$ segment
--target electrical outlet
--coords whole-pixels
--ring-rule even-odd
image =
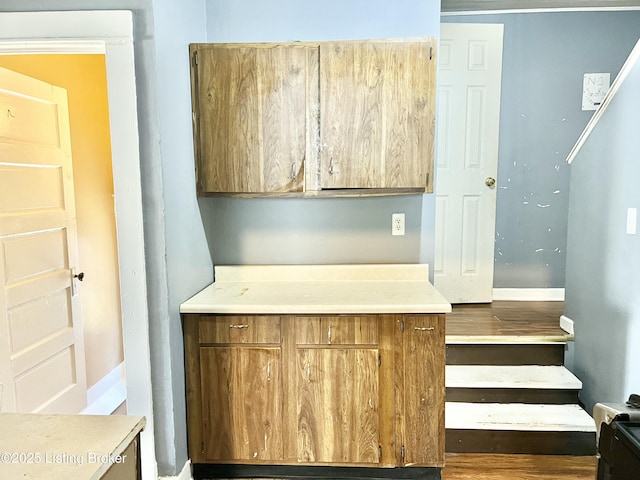
[[[405,236],[405,213],[392,213],[392,236]]]

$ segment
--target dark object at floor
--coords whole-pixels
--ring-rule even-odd
[[[600,458],[598,462],[598,480],[636,480],[640,472],[640,423],[615,420],[610,425],[602,424],[599,443]]]

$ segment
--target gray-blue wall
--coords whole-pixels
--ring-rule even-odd
[[[161,176],[162,191],[154,191],[153,215],[161,215],[163,235],[155,238],[146,237],[146,243],[159,243],[164,249],[163,262],[153,268],[159,270],[159,278],[164,280],[154,293],[162,313],[158,318],[150,317],[150,341],[153,384],[154,419],[156,427],[156,449],[158,468],[161,475],[176,475],[187,461],[185,384],[182,324],[178,306],[213,280],[212,265],[196,200],[191,118],[189,43],[206,41],[205,0],[183,0],[179,2],[160,0],[153,0],[154,15],[155,69],[154,85],[157,95],[159,141],[156,145],[158,160],[150,163],[145,171],[150,176]]]
[[[333,199],[201,199],[200,204],[214,264],[323,263],[408,263],[421,261],[432,264],[435,204],[433,195],[415,195],[400,197]],[[317,1],[281,0],[264,1],[258,0],[206,0],[208,42],[251,42],[344,40],[439,35],[440,3],[415,0],[354,0],[350,1],[332,0]],[[408,231],[405,237],[391,237],[391,214],[395,212],[405,212]]]
[[[0,4],[0,11],[132,10],[134,26],[134,47],[143,206],[150,339],[156,452],[159,475],[173,475],[184,466],[187,458],[183,354],[179,304],[212,280],[212,266],[195,197],[192,146],[188,43],[206,41],[205,7],[204,0],[173,2],[157,0],[95,0],[91,2],[80,0],[3,0]]]
[[[640,35],[640,11],[615,12],[514,13],[494,15],[445,16],[441,21],[453,23],[504,23],[503,77],[501,105],[494,287],[564,287],[570,169],[564,160],[594,112],[581,110],[583,73],[610,72],[612,81]]]
[[[589,411],[596,402],[622,403],[633,393],[640,393],[640,268],[640,235],[626,235],[627,208],[634,207],[640,210],[640,136],[638,132],[640,121],[640,65],[639,61],[614,98],[571,165],[567,256],[565,313],[575,322],[575,340],[569,366],[583,382],[581,398]]]

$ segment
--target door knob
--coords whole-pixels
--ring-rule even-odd
[[[79,272],[81,273],[75,274],[74,273],[73,277],[78,279],[78,280],[82,282],[85,276],[85,273],[83,272]]]
[[[485,180],[485,185],[489,187],[491,187],[495,185],[496,181],[493,177],[487,177]]]

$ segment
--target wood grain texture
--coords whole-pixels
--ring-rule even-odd
[[[297,349],[298,407],[298,462],[309,462],[355,464],[377,464],[379,459],[378,448],[378,358],[377,349],[343,348],[330,349]]]
[[[378,323],[378,351],[380,360],[379,371],[379,442],[381,449],[379,465],[385,467],[396,467],[396,451],[395,426],[396,405],[395,390],[396,386],[395,371],[395,353],[394,355],[396,324],[401,316],[380,315]]]
[[[198,192],[250,193],[302,191],[305,179],[304,162],[307,152],[307,127],[306,123],[310,58],[315,47],[304,44],[268,45],[201,44],[193,49],[197,51],[197,65],[193,67],[196,78],[193,84],[196,125],[195,135],[197,162]]]
[[[188,445],[189,456],[194,463],[204,461],[202,445],[202,403],[200,357],[199,336],[199,323],[201,316],[197,314],[189,314],[183,316],[183,327],[185,359],[185,376],[186,398]]]
[[[596,476],[597,461],[595,457],[589,456],[531,455],[485,454],[446,454],[446,465],[442,473],[443,480],[466,480],[471,479],[498,480],[594,480]]]
[[[400,42],[367,41],[363,42],[329,42],[320,44],[320,81],[321,187],[326,189],[347,188],[419,188],[431,191],[435,119],[435,59],[432,41]]]
[[[298,389],[296,354],[296,335],[297,317],[291,316],[283,316],[281,325],[282,339],[283,365],[285,369],[283,377],[283,429],[284,457],[286,463],[297,463],[298,459],[298,409],[297,405]]]
[[[451,313],[447,315],[446,333],[448,338],[456,336],[536,337],[550,341],[567,341],[573,337],[559,328],[559,318],[563,313],[563,302],[524,301],[496,301],[490,304],[466,304],[454,305]]]
[[[296,343],[310,345],[357,345],[368,344],[377,346],[378,340],[378,316],[320,316],[318,317],[296,317]]]
[[[444,444],[442,440],[445,434],[444,413],[445,383],[445,363],[442,353],[444,349],[444,315],[405,315],[404,347],[404,393],[405,425],[404,429],[405,465],[431,465],[442,466],[444,462]]]
[[[277,462],[283,460],[282,421],[282,377],[281,352],[279,348],[239,347],[200,347],[201,365],[203,456],[208,460],[241,460],[249,462]]]
[[[401,466],[408,463],[430,466],[441,466],[440,452],[444,450],[444,431],[438,430],[441,422],[444,427],[444,315],[366,315],[324,316],[212,315],[184,314],[187,386],[189,453],[194,463],[359,466]],[[416,336],[406,335],[401,328],[405,320],[408,328],[417,327]],[[251,325],[247,328],[229,329],[230,325]],[[407,458],[402,457],[402,445],[406,445]],[[327,332],[332,325],[331,343]]]
[[[234,316],[230,315],[228,316],[202,316],[199,325],[199,344],[243,344],[247,343],[260,344],[279,344],[281,340],[280,316]]]

